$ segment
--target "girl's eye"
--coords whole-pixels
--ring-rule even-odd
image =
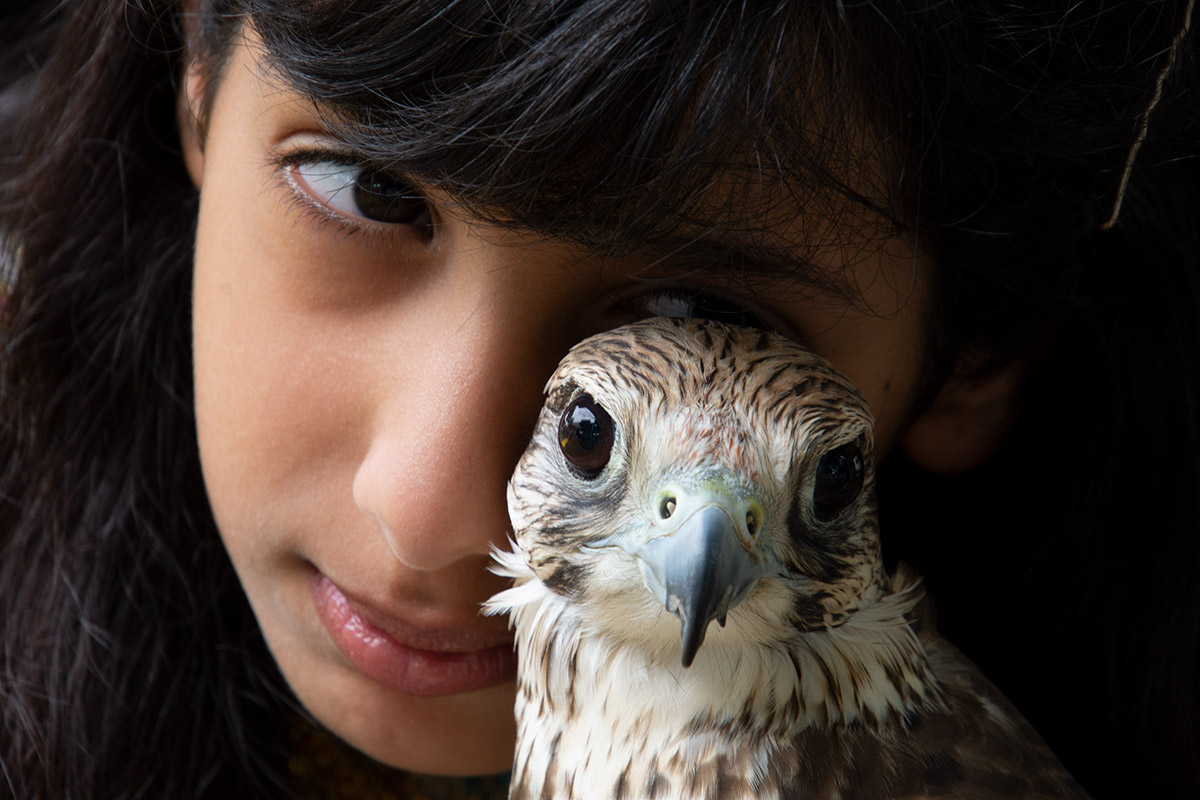
[[[705,318],[734,325],[764,329],[769,327],[756,313],[735,301],[697,290],[681,289],[669,289],[648,294],[637,298],[638,304],[648,315],[677,318]]]
[[[362,166],[314,158],[294,162],[289,168],[294,181],[317,201],[343,215],[384,224],[407,224],[425,228],[431,224],[428,204],[419,191],[406,182],[383,172],[374,171]]]

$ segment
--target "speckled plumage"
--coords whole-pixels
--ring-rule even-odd
[[[490,609],[511,614],[520,656],[517,708],[519,736],[509,797],[570,799],[847,800],[854,798],[1077,798],[1085,796],[1030,726],[968,660],[934,633],[917,578],[902,569],[888,576],[881,563],[871,457],[872,418],[857,390],[822,360],[781,336],[711,322],[657,319],[637,323],[587,339],[569,353],[547,385],[547,400],[532,440],[509,485],[509,508],[515,535],[514,553],[498,553],[499,571],[514,578],[514,587],[493,599]],[[680,663],[680,623],[647,588],[645,571],[631,551],[664,532],[654,510],[664,486],[688,485],[711,473],[761,506],[761,525],[745,548],[766,572],[728,613],[725,625],[712,624],[690,667]],[[581,475],[563,455],[558,426],[565,407],[586,392],[610,414],[615,428],[609,461],[597,475]],[[821,456],[849,443],[866,463],[860,493],[830,520],[814,512],[814,471]]]

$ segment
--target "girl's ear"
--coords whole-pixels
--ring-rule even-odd
[[[1007,438],[1019,417],[1021,390],[1026,371],[1024,362],[1015,363],[980,378],[950,378],[943,385],[931,404],[912,421],[901,441],[901,447],[913,462],[924,469],[937,474],[954,474],[968,471],[980,465],[990,458]]]
[[[199,191],[201,187],[204,162],[204,132],[201,116],[203,105],[203,93],[206,89],[198,55],[201,51],[199,40],[199,17],[197,0],[184,0],[182,5],[181,22],[187,62],[181,87],[177,95],[176,112],[185,166],[193,184]]]
[[[204,162],[203,133],[200,119],[201,97],[203,82],[200,69],[194,60],[186,71],[181,89],[178,94],[176,111],[182,150],[186,168],[193,183],[197,189],[201,189]]]

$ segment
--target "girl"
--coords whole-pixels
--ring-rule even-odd
[[[877,418],[883,536],[890,557],[925,573],[947,633],[1007,692],[1095,797],[1188,796],[1200,791],[1196,689],[1200,551],[1198,101],[1192,2],[1136,3],[1093,11],[1073,3],[859,5],[601,0],[483,2],[80,0],[4,12],[0,235],[14,274],[1,324],[0,623],[3,787],[12,797],[481,796],[503,792],[503,780],[419,778],[501,774],[511,760],[513,661],[506,625],[477,611],[502,584],[486,570],[490,545],[505,541],[504,483],[531,430],[544,380],[568,346],[591,333],[648,315],[710,316],[780,330],[829,359],[861,388]]]

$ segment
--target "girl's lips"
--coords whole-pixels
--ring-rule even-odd
[[[382,685],[405,694],[417,696],[440,696],[476,691],[515,679],[517,662],[511,638],[490,632],[467,629],[416,629],[361,604],[352,604],[337,586],[319,571],[315,571],[309,583],[318,616],[334,642],[359,671]]]

